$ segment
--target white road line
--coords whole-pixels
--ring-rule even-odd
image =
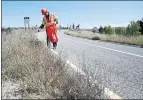
[[[82,70],[75,65],[73,64],[68,60],[65,62],[70,65],[70,67],[74,69],[74,70],[78,72],[82,75],[86,75]]]
[[[123,99],[123,98],[112,91],[108,88],[104,88],[104,92],[106,96],[107,95],[110,99]]]
[[[123,98],[112,91],[108,88],[104,88],[104,92],[106,96],[107,96],[111,99],[123,99]],[[70,65],[70,67],[74,69],[74,70],[79,72],[80,74],[85,75],[86,75],[82,70],[75,65],[73,64],[68,60],[65,62]],[[50,50],[57,55],[58,55],[58,52],[57,52],[52,49]]]
[[[58,55],[58,52],[57,52],[52,49],[50,50],[57,55]]]
[[[70,67],[74,69],[75,71],[81,73],[79,74],[85,75],[85,73],[79,68],[73,64],[68,60],[66,60],[66,62],[69,66],[70,64]],[[52,49],[50,50],[57,55],[58,55],[58,52],[57,52]]]
[[[125,54],[134,56],[138,57],[143,58],[143,56],[141,55],[139,55],[135,54],[122,51],[113,49],[100,46],[87,43],[85,43],[78,41],[70,39],[64,38],[64,39],[75,42],[88,45],[101,48],[113,51],[119,52]]]

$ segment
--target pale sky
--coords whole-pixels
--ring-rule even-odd
[[[23,27],[24,25],[24,17],[30,17],[30,26],[34,26],[36,25],[40,26],[42,20],[41,9],[42,8],[47,8],[49,12],[55,13],[57,16],[59,20],[59,24],[63,26],[63,25],[66,26],[74,23],[77,24],[75,25],[80,24],[81,28],[88,28],[99,27],[100,25],[104,26],[107,25],[118,26],[122,26],[120,25],[126,26],[130,21],[135,20],[135,21],[139,20],[143,18],[143,1],[2,1],[2,26],[9,27]]]

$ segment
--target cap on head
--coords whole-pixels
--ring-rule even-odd
[[[42,8],[41,11],[42,15],[45,15],[47,12],[48,14],[48,12],[46,8]]]

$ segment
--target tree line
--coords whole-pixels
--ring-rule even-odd
[[[131,21],[130,24],[129,23],[127,27],[112,27],[109,25],[110,26],[106,26],[104,27],[100,26],[99,31],[99,33],[104,34],[110,34],[125,35],[129,36],[138,35],[143,35],[143,19],[141,20],[139,20],[135,22],[136,21]]]
[[[80,24],[76,25],[73,23],[73,24],[69,26],[67,24],[67,27],[63,27],[60,25],[58,26],[62,29],[80,29]]]

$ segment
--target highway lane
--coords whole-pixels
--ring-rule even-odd
[[[70,60],[71,62],[81,68],[84,64],[82,63],[85,63],[86,66],[88,71],[93,71],[95,72],[97,76],[97,80],[102,82],[103,85],[116,93],[120,96],[126,99],[139,99],[143,98],[143,48],[141,48],[129,46],[117,44],[105,42],[88,40],[86,39],[78,38],[70,36],[64,34],[64,31],[58,31],[59,40],[58,47],[56,51],[59,53],[61,53],[63,58]],[[41,40],[45,40],[45,32],[42,32],[40,36]]]

